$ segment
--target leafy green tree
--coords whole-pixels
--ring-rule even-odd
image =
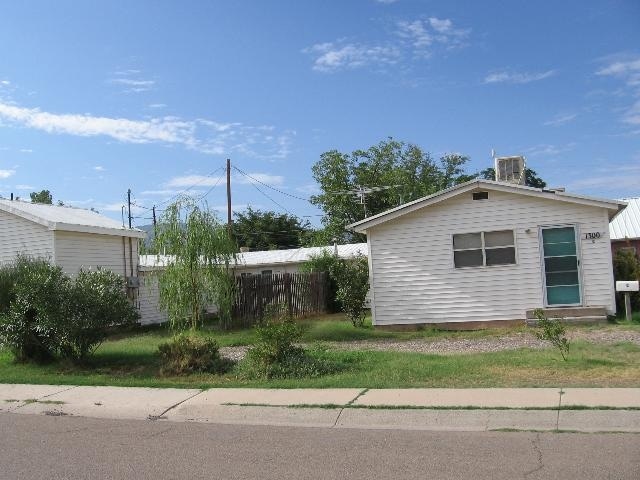
[[[301,246],[303,239],[310,231],[310,226],[308,222],[303,222],[296,217],[286,214],[281,214],[271,211],[254,210],[249,206],[245,212],[236,213],[233,228],[234,237],[239,246],[248,247],[252,250],[267,250],[297,248]]]
[[[365,218],[365,207],[366,215],[370,216],[473,178],[464,173],[464,166],[469,159],[465,156],[454,154],[443,155],[438,162],[418,146],[397,141],[390,138],[365,150],[357,150],[349,154],[333,150],[323,153],[319,161],[312,166],[313,175],[321,190],[320,194],[312,197],[311,201],[324,211],[323,223],[324,227],[322,234],[325,241],[335,238],[339,241],[363,241],[365,236],[344,231],[346,225]],[[374,189],[365,195],[365,206],[360,203],[356,192],[360,186]]]
[[[331,275],[335,280],[337,284],[337,299],[341,302],[343,310],[348,318],[355,327],[363,327],[366,312],[365,307],[366,298],[369,288],[369,274],[367,257],[360,255],[352,259],[340,259],[331,266]]]
[[[30,192],[31,203],[53,204],[53,199],[52,195],[49,190],[43,190],[39,192]]]
[[[537,173],[533,170],[525,167],[525,185],[532,187],[539,188],[544,188],[548,185],[544,180],[539,177]],[[479,172],[477,176],[479,178],[487,180],[495,180],[496,178],[495,170],[492,166]]]
[[[332,267],[335,268],[334,265],[340,261],[339,257],[324,249],[320,254],[311,256],[309,260],[300,266],[300,272],[324,272],[328,275],[327,284],[328,291],[327,300],[327,308],[330,314],[331,313],[342,311],[342,305],[337,297],[337,292],[338,286],[335,278],[331,275]]]
[[[166,311],[173,328],[183,328],[189,324],[194,331],[201,322],[202,314],[207,306],[213,304],[217,305],[222,325],[226,326],[230,324],[233,301],[233,277],[228,267],[235,257],[235,245],[229,237],[227,228],[219,222],[215,214],[207,208],[201,208],[189,197],[180,199],[168,206],[158,223],[156,241],[157,249],[173,256],[159,277],[160,307]]]

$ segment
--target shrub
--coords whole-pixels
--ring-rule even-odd
[[[337,257],[325,249],[320,255],[314,255],[306,262],[302,264],[300,271],[305,272],[326,272],[328,277],[327,282],[327,308],[329,313],[334,313],[343,311],[343,305],[337,297],[338,286],[336,280],[331,274],[332,265],[334,265],[341,260]]]
[[[247,353],[245,360],[241,363],[241,376],[248,378],[290,378],[315,377],[338,371],[340,366],[328,360],[315,358],[295,343],[300,340],[302,333],[298,325],[290,319],[280,316],[275,318],[271,312],[264,322],[256,327],[257,342]]]
[[[131,326],[138,318],[138,314],[124,293],[125,287],[124,280],[117,274],[108,270],[99,269],[95,271],[87,271],[81,270],[74,281],[68,286],[65,313],[57,329],[56,346],[61,357],[80,363],[84,362],[107,337],[110,330],[117,327]]]
[[[11,349],[17,361],[30,361],[43,362],[59,357],[82,363],[107,336],[109,329],[119,326],[132,324],[138,316],[125,295],[123,280],[115,273],[104,270],[80,272],[74,282],[59,267],[50,265],[46,260],[18,257],[12,265],[0,269],[0,285],[3,289],[0,299],[0,342]]]
[[[185,375],[195,373],[224,373],[232,366],[233,362],[221,357],[219,351],[219,347],[216,341],[212,339],[182,334],[174,337],[171,341],[159,345],[158,350],[161,362],[161,367],[160,371],[161,375]]]
[[[337,293],[337,297],[342,304],[343,310],[348,318],[355,327],[363,327],[366,313],[365,304],[367,295],[369,288],[369,275],[367,258],[359,254],[357,257],[349,260],[340,260],[333,265],[331,269],[331,274],[335,279],[338,286]]]
[[[620,249],[615,254],[613,258],[614,278],[619,281],[640,280],[640,262],[633,251]],[[640,308],[640,294],[635,291],[630,294],[633,311]],[[618,312],[625,312],[624,298],[624,294],[618,292],[616,296]]]
[[[557,347],[564,361],[567,361],[569,350],[569,342],[566,336],[566,332],[565,327],[559,318],[548,319],[542,309],[536,309],[534,313],[538,321],[537,326],[542,330],[534,333],[539,340],[545,340],[551,342],[556,347]]]
[[[5,345],[14,353],[16,360],[22,362],[30,360],[44,362],[52,360],[56,352],[57,329],[64,316],[66,294],[69,284],[69,278],[63,273],[61,268],[50,265],[47,261],[20,256],[16,260],[14,264],[3,268],[2,278],[4,283],[0,311],[0,342]],[[14,279],[9,285],[7,279]]]

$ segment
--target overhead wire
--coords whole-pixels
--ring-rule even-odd
[[[258,183],[268,188],[286,196],[311,203],[311,200],[308,198],[301,197],[284,191],[270,185],[257,179],[249,174],[248,174],[236,166],[234,164],[232,167],[241,174],[257,183]]]

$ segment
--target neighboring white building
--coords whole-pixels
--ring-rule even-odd
[[[592,198],[568,193],[484,180],[473,180],[368,218],[348,226],[354,231],[367,234],[369,257],[373,323],[377,326],[407,324],[456,324],[461,328],[481,325],[491,321],[522,321],[537,308],[551,308],[555,314],[567,317],[601,318],[615,312],[615,304],[609,231],[609,222],[627,204],[619,201]]]
[[[640,197],[636,197],[622,200],[628,203],[624,211],[619,214],[611,221],[609,230],[614,254],[619,250],[627,250],[632,252],[640,259]]]
[[[145,237],[145,232],[137,229],[124,228],[119,222],[89,210],[71,207],[31,203],[15,200],[0,199],[0,263],[10,263],[20,254],[46,259],[62,268],[66,274],[75,275],[81,269],[102,267],[113,271],[126,278],[137,277],[138,267],[138,239]]]
[[[233,271],[237,275],[294,273],[299,272],[302,265],[314,256],[318,256],[325,252],[336,254],[340,258],[352,258],[358,255],[367,256],[367,243],[300,248],[296,249],[248,252],[238,253]],[[141,255],[139,268],[141,281],[139,304],[142,324],[161,323],[167,321],[167,314],[159,309],[159,297],[157,275],[171,261],[172,257],[163,255]],[[215,305],[209,309],[215,312]]]

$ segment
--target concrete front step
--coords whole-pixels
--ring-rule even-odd
[[[557,308],[546,308],[542,309],[548,319],[559,318],[568,323],[595,323],[605,321],[607,320],[607,310],[603,307],[559,307]],[[531,309],[526,311],[526,321],[528,325],[535,325],[537,321],[535,314],[536,309]]]

